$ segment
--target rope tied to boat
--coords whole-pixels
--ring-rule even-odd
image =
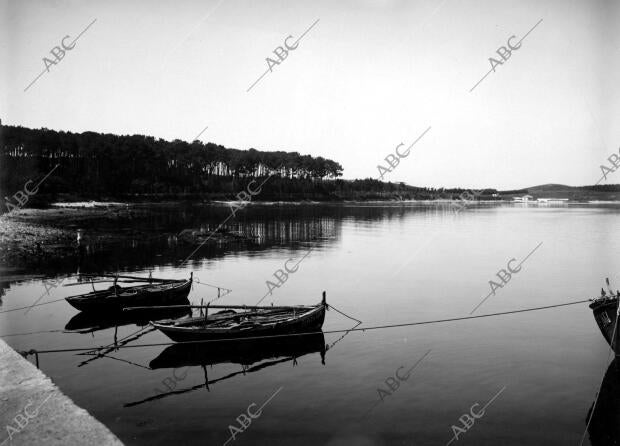
[[[229,288],[222,287],[205,282],[202,282],[198,277],[193,279],[193,283],[194,282],[201,285],[210,287],[215,288],[218,290],[218,297],[215,299],[210,302],[212,302],[225,296],[233,291],[232,289],[227,289]],[[225,294],[221,295],[220,294],[221,290],[225,291]]]
[[[309,332],[256,336],[239,338],[214,339],[179,342],[173,342],[127,345],[117,345],[116,350],[127,348],[153,347],[173,345],[205,344],[208,343],[238,341],[249,341],[261,339],[271,339],[287,337],[310,336],[322,333],[322,334],[343,333],[358,331],[367,332],[365,331],[395,328],[442,323],[485,318],[513,314],[529,312],[562,307],[586,303],[592,301],[589,299],[558,304],[501,312],[470,316],[440,319],[414,322],[409,322],[388,324],[346,329],[322,331],[323,330]],[[37,353],[57,353],[70,352],[99,351],[107,347],[89,347],[87,348],[74,348],[42,350],[33,350]]]
[[[26,358],[31,355],[33,355],[37,353],[37,351],[33,349],[25,351],[18,351],[19,354],[25,358]]]
[[[17,311],[31,308],[46,305],[57,302],[66,300],[64,298],[54,300],[35,304],[16,308],[0,311],[0,313],[5,313]]]
[[[330,308],[334,310],[344,316],[354,321],[358,322],[358,325],[362,323],[362,321],[348,315],[340,310],[339,310],[331,304],[326,304],[326,308],[329,310]]]
[[[39,352],[37,350],[33,349],[26,351],[18,351],[18,353],[26,359],[29,357],[27,356],[33,355],[35,356],[36,366],[38,369],[39,367],[39,355],[38,357]]]

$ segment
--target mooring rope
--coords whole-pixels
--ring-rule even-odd
[[[6,313],[36,307],[53,303],[65,300],[65,298],[61,298],[59,299],[45,302],[32,305],[25,306],[7,310],[0,311],[0,315],[2,313]]]
[[[118,344],[127,340],[130,338],[150,329],[152,332],[153,326],[147,325],[120,338],[106,345],[88,350],[93,352],[108,349],[115,349],[118,345]]]
[[[202,285],[210,287],[215,288],[227,291],[226,295],[227,294],[231,292],[232,292],[232,290],[227,288],[215,285],[205,282],[201,281],[200,278],[196,277],[198,278],[194,278],[194,282]]]
[[[238,338],[215,339],[178,342],[154,343],[149,344],[121,345],[117,346],[116,350],[123,348],[155,347],[172,345],[203,344],[218,342],[245,341],[264,339],[271,339],[287,337],[306,336],[321,334],[347,333],[347,332],[376,330],[443,323],[485,318],[503,315],[515,314],[569,306],[590,302],[590,299],[583,300],[551,305],[479,315],[423,321],[403,323],[388,324],[348,329],[321,331],[275,335],[268,335]],[[102,350],[107,347],[89,347],[87,348],[74,348],[42,350],[31,350],[21,354],[42,353],[55,353]]]
[[[359,320],[350,316],[339,310],[337,308],[330,304],[327,304],[328,309],[330,308],[334,310],[344,316],[354,321],[358,322],[358,325],[362,323],[363,322]]]
[[[48,333],[65,332],[65,330],[59,329],[55,329],[53,330],[49,330],[37,331],[21,333],[1,334],[0,333],[0,338],[7,337],[30,335],[37,334]]]

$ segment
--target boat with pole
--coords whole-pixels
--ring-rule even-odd
[[[178,280],[154,278],[149,276],[148,278],[122,275],[98,275],[88,276],[91,280],[87,282],[82,281],[75,284],[68,284],[67,286],[83,285],[85,283],[90,283],[94,291],[84,294],[68,297],[66,301],[75,308],[81,311],[97,312],[120,312],[125,308],[139,307],[143,309],[148,309],[156,306],[167,307],[186,302],[193,280],[193,273],[189,273],[191,278]],[[95,290],[94,283],[114,282],[112,286],[103,290]],[[119,278],[121,283],[133,283],[140,282],[146,284],[126,287],[118,286]],[[106,280],[92,280],[99,277],[110,278]]]
[[[204,315],[167,321],[151,322],[152,326],[159,330],[175,342],[183,342],[217,340],[230,340],[244,338],[315,332],[321,329],[324,322],[327,307],[326,294],[324,291],[322,300],[318,305],[302,306],[264,306],[222,305],[190,306],[192,308],[198,308],[206,310]],[[209,309],[223,309],[217,313],[209,314]]]

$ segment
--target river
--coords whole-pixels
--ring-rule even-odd
[[[204,346],[199,355],[179,352],[166,345],[121,348],[102,358],[65,352],[39,354],[39,367],[71,398],[110,428],[121,440],[130,445],[208,444],[443,445],[447,444],[508,445],[578,445],[586,428],[586,419],[603,378],[607,375],[600,401],[613,401],[618,391],[618,376],[609,370],[609,350],[586,303],[550,309],[460,321],[345,332],[357,323],[334,310],[328,311],[323,336],[279,348],[218,354]],[[45,279],[3,283],[2,311],[61,298],[90,290],[90,285],[67,287],[77,272],[104,270],[136,275],[196,279],[189,297],[196,304],[218,298],[217,285],[223,288],[217,303],[252,305],[264,297],[263,304],[285,305],[318,303],[324,290],[333,307],[363,322],[357,328],[464,317],[525,309],[582,300],[597,296],[607,276],[620,289],[620,238],[615,234],[620,222],[620,205],[478,205],[457,212],[449,205],[410,203],[386,204],[357,204],[249,205],[226,224],[253,237],[251,241],[208,242],[202,247],[182,245],[171,233],[187,228],[215,229],[228,215],[227,206],[152,206],[138,219],[123,220],[117,230],[149,229],[152,239],[125,239],[109,245],[89,235],[93,227],[80,230],[86,254],[78,261],[49,263]],[[114,322],[94,331],[65,301],[0,314],[0,333],[15,350],[49,350],[101,346],[114,342]],[[607,412],[595,418],[583,444],[605,445],[618,440],[618,404],[605,405]],[[170,343],[162,333],[145,330],[144,335],[126,345]],[[149,327],[140,322],[117,326],[117,339]]]

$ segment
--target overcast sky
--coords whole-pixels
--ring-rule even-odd
[[[601,176],[600,165],[620,147],[619,63],[620,55],[620,2],[588,0],[526,1],[471,0],[375,1],[237,1],[233,0],[159,1],[0,1],[0,117],[5,124],[60,130],[152,135],[158,138],[192,140],[207,126],[199,139],[229,147],[295,151],[333,159],[343,164],[345,178],[378,177],[377,165],[402,142],[408,146],[430,126],[431,128],[385,179],[414,185],[515,188],[547,183],[594,184]],[[517,50],[470,93],[470,89],[491,69],[489,58],[514,35],[513,45],[542,19]],[[43,58],[68,35],[73,39],[92,22],[65,57],[24,90],[45,68]],[[318,20],[294,50],[248,92],[248,88],[268,69],[268,59],[290,34],[289,45]]]

